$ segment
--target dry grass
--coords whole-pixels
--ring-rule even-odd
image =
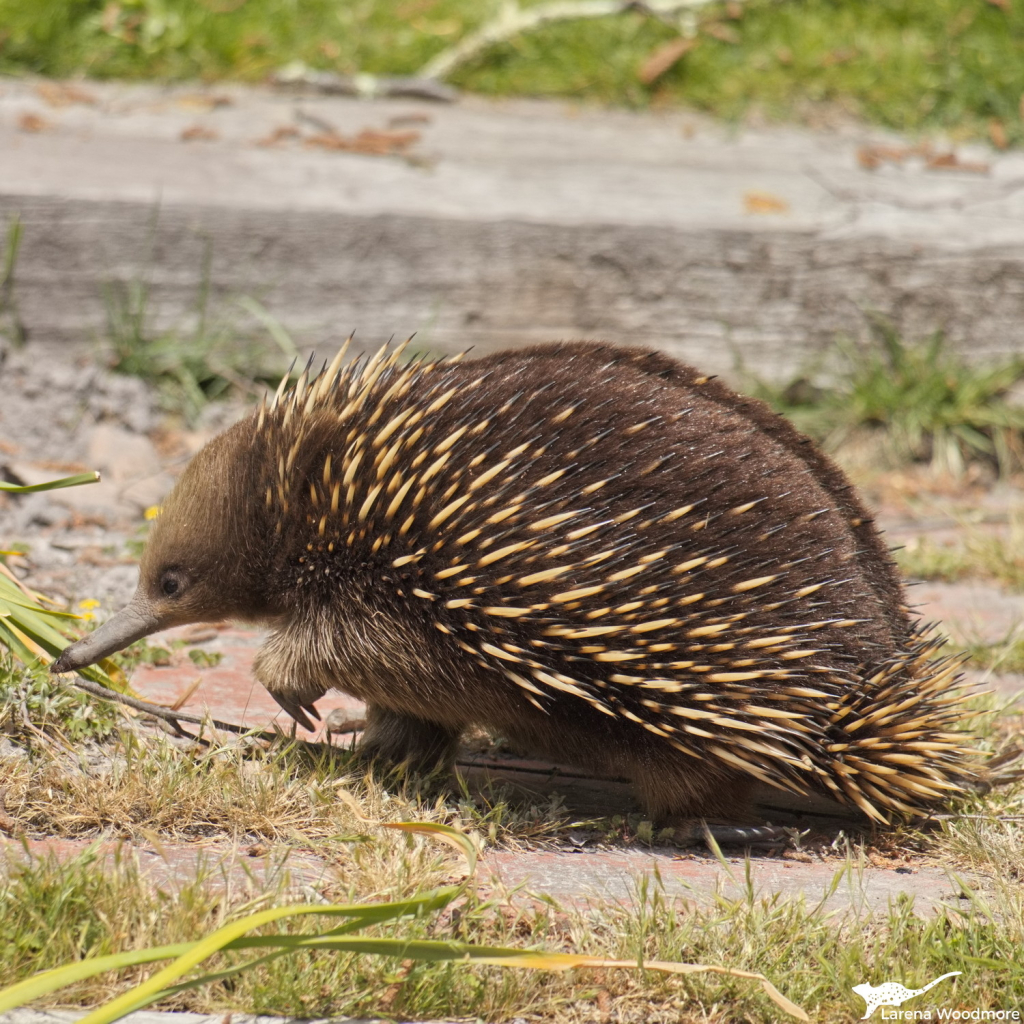
[[[165,840],[188,841],[205,838],[237,842],[265,841],[314,846],[365,831],[359,815],[374,821],[437,821],[475,830],[482,841],[507,845],[542,838],[567,824],[556,803],[544,807],[512,806],[499,798],[491,802],[433,786],[422,780],[378,779],[353,764],[346,752],[305,744],[245,742],[203,747],[178,743],[160,735],[126,728],[114,743],[92,749],[91,756],[72,752],[66,747],[35,744],[32,757],[0,759],[0,788],[5,792],[7,809],[25,835],[73,838],[107,837],[144,842],[156,834]]]

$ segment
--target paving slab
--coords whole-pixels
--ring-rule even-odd
[[[584,846],[570,850],[531,849],[511,851],[487,850],[480,859],[477,880],[488,892],[496,887],[516,901],[548,897],[566,905],[583,906],[604,902],[633,905],[644,887],[660,888],[666,896],[705,905],[716,897],[765,899],[777,894],[789,898],[802,898],[812,906],[822,901],[825,910],[883,911],[899,898],[913,897],[916,913],[929,917],[944,908],[967,909],[967,897],[956,873],[937,866],[896,864],[881,866],[844,860],[814,861],[807,854],[796,854],[799,860],[760,856],[727,856],[722,863],[705,853],[671,848],[645,849]],[[210,889],[255,893],[281,887],[310,899],[335,876],[332,865],[304,852],[267,854],[262,845],[247,847],[217,839],[200,842],[127,845],[116,841],[54,838],[16,841],[0,837],[0,852],[20,860],[52,856],[65,861],[90,850],[102,858],[135,856],[143,874],[156,887],[174,890],[193,883],[200,874]],[[970,888],[984,888],[975,877],[964,877]]]
[[[748,862],[742,857],[727,857],[725,865],[706,857],[689,854],[631,851],[579,851],[569,852],[489,853],[483,860],[483,871],[506,886],[522,886],[522,892],[578,904],[591,900],[629,903],[637,899],[640,883],[662,887],[665,895],[707,904],[717,893],[729,899],[746,898],[751,891],[755,900],[779,895],[804,899],[811,907],[821,901],[825,910],[851,909],[863,912],[883,911],[902,897],[913,897],[916,911],[927,917],[945,908],[963,909],[968,906],[963,890],[952,873],[937,866],[900,866],[885,868],[865,865],[846,867],[842,862],[800,862],[752,856],[749,861],[750,890],[747,881]],[[831,892],[838,873],[843,876]]]
[[[737,355],[757,370],[776,375],[791,371],[841,333],[863,334],[866,312],[888,314],[909,337],[944,329],[952,342],[978,357],[1021,350],[1024,329],[1024,153],[910,146],[876,129],[852,126],[838,132],[718,126],[691,113],[607,111],[558,103],[466,99],[448,106],[410,100],[366,101],[257,88],[79,83],[76,102],[53,107],[53,91],[28,80],[0,80],[0,221],[19,215],[25,228],[15,291],[24,326],[39,342],[81,339],[104,325],[103,283],[146,280],[156,328],[190,320],[206,273],[215,299],[254,295],[304,344],[325,347],[354,328],[369,342],[418,331],[423,342],[440,349],[499,346],[578,336],[654,344],[716,372],[731,370]],[[879,141],[900,158],[866,159]]]
[[[907,592],[908,599],[915,611],[924,621],[941,623],[944,629],[959,640],[994,642],[1004,640],[1016,630],[1024,627],[1024,594],[1009,592],[997,586],[978,582],[947,583],[930,581],[913,585]]]
[[[241,845],[220,839],[197,840],[184,844],[179,842],[130,844],[119,840],[56,838],[35,839],[22,837],[16,840],[0,837],[0,851],[15,859],[36,860],[52,856],[63,863],[88,851],[110,865],[118,858],[135,857],[142,874],[156,887],[176,890],[195,883],[197,877],[202,877],[206,886],[215,891],[249,892],[256,894],[280,888],[309,896],[310,890],[333,878],[333,869],[328,863],[306,854],[294,851],[277,851],[269,855],[262,844]]]

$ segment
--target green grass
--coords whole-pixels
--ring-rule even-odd
[[[747,390],[764,399],[801,429],[834,451],[853,438],[871,433],[884,438],[883,446],[891,463],[929,462],[936,471],[961,475],[969,463],[987,464],[1002,476],[1024,469],[1024,406],[1010,398],[1011,389],[1024,378],[1024,359],[1014,356],[989,365],[971,362],[947,346],[941,333],[921,342],[901,338],[890,325],[878,319],[872,338],[861,344],[841,340],[831,352],[832,362],[783,386],[771,385],[748,375]]]
[[[94,699],[83,692],[63,684],[38,665],[27,667],[18,664],[9,656],[0,657],[0,732],[17,737],[28,743],[53,737],[74,744],[90,739],[96,741],[106,739],[116,728],[122,716],[116,705]]]
[[[231,393],[249,398],[263,394],[267,386],[276,387],[282,373],[281,355],[294,359],[298,352],[285,331],[253,300],[246,297],[233,303],[261,322],[275,344],[260,341],[241,328],[235,309],[226,306],[213,315],[210,309],[209,250],[205,257],[191,325],[159,331],[152,327],[148,283],[142,278],[109,284],[105,291],[107,328],[101,343],[109,350],[110,367],[116,372],[140,378],[156,388],[163,411],[181,416],[189,424],[194,423],[208,403]]]
[[[18,253],[23,233],[23,228],[19,218],[15,216],[8,222],[2,259],[0,259],[0,343],[5,339],[16,347],[23,345],[25,338],[24,326],[20,320],[14,295],[15,273]]]
[[[992,580],[1011,590],[1024,592],[1024,518],[1017,516],[1011,519],[1007,532],[993,532],[965,523],[955,540],[947,544],[938,544],[925,536],[912,539],[894,552],[894,557],[906,576],[914,579],[953,582],[978,578]]]
[[[992,669],[995,673],[1024,674],[1024,635],[1019,628],[1002,640],[992,643],[977,641],[967,644],[965,649],[971,658],[971,667]]]
[[[754,108],[774,117],[801,116],[814,104],[827,103],[900,130],[944,129],[960,136],[985,134],[994,120],[1012,143],[1024,141],[1019,104],[1024,88],[1024,6],[967,0],[752,0],[744,5],[715,5],[700,12],[699,45],[650,87],[641,84],[637,71],[654,49],[677,35],[672,27],[636,11],[604,19],[560,22],[492,47],[453,74],[453,85],[485,94],[558,96],[636,106],[652,103],[684,103],[730,119]],[[126,78],[259,80],[288,61],[300,60],[312,67],[344,73],[409,74],[498,12],[499,3],[464,0],[202,0],[0,0],[0,72]]]

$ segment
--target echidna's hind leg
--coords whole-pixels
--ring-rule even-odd
[[[361,758],[393,765],[403,765],[415,772],[424,774],[451,770],[462,729],[444,726],[412,716],[402,714],[371,704],[367,709],[365,733],[356,751]]]
[[[693,770],[673,771],[665,766],[636,775],[633,781],[645,810],[654,822],[663,827],[672,829],[675,841],[684,844],[705,842],[709,835],[716,843],[747,846],[774,845],[786,841],[787,835],[783,829],[763,824],[752,803],[752,779],[740,773],[718,772],[705,765]]]

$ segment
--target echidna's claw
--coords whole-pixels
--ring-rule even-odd
[[[789,843],[791,830],[778,826],[745,826],[704,823],[704,837],[709,837],[719,844],[753,846],[774,846]]]
[[[269,691],[276,702],[285,711],[303,728],[311,732],[315,731],[315,726],[305,712],[304,708],[288,697],[273,691]],[[306,706],[314,715],[319,721],[320,716],[311,705]]]

